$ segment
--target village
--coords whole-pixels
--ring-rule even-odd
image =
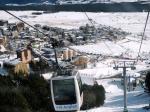
[[[1,68],[2,68],[8,65],[13,66],[15,67],[22,59],[21,55],[20,55],[22,51],[29,48],[30,50],[32,49],[31,55],[33,55],[31,57],[33,61],[44,61],[42,62],[48,64],[49,67],[53,67],[56,62],[55,61],[55,56],[52,44],[51,43],[55,41],[57,42],[56,45],[57,58],[60,66],[63,68],[67,67],[80,68],[85,68],[90,61],[92,61],[92,55],[96,55],[96,54],[89,54],[79,53],[79,52],[72,49],[70,48],[69,50],[68,46],[90,44],[90,43],[94,43],[97,41],[106,40],[113,41],[115,40],[124,38],[124,37],[129,34],[125,32],[120,29],[118,29],[110,27],[102,26],[102,25],[97,28],[93,26],[86,24],[86,26],[82,26],[78,29],[76,29],[68,30],[55,27],[50,27],[45,25],[43,26],[39,24],[35,24],[34,27],[35,29],[29,27],[22,22],[14,23],[9,23],[9,21],[1,20],[0,21],[0,31],[1,36],[0,40],[1,44]],[[101,55],[97,54],[97,57],[101,57]],[[90,59],[85,55],[89,55],[91,59]],[[93,60],[95,60],[95,56],[93,56]],[[0,74],[6,75],[5,73],[6,72]]]

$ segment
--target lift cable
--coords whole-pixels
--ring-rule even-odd
[[[10,12],[6,10],[2,10],[4,11],[10,15],[14,17],[27,25],[41,33],[45,36],[48,36],[46,34],[35,27],[31,25],[25,21],[16,16]]]
[[[88,20],[94,28],[95,30],[95,35],[96,33],[95,40],[95,44],[97,41],[97,30],[94,24],[92,19],[88,16],[87,12],[84,10],[82,6],[80,6],[81,9],[87,18]]]
[[[50,38],[50,37],[46,35],[46,34],[35,27],[31,25],[25,21],[21,19],[15,15],[10,12],[6,10],[2,10],[5,12],[19,20],[25,24],[29,26],[37,31],[41,33],[45,36],[49,38]],[[56,63],[59,70],[60,69],[61,71],[61,68],[58,63],[57,59],[56,58]],[[53,47],[53,42],[49,43],[52,44],[54,51],[55,53],[56,51],[56,50],[54,46]],[[56,53],[55,56],[56,57]]]
[[[84,10],[83,7],[81,6],[80,7],[82,11],[83,11],[86,17],[86,16],[90,23],[92,24],[92,26],[95,28],[96,31],[96,34],[97,34],[97,30],[93,22],[92,22],[92,19],[88,15],[87,12]],[[103,43],[104,43],[108,50],[112,53],[113,53],[110,47],[104,42]],[[98,38],[96,37],[96,39]],[[96,35],[97,36],[97,35]]]
[[[81,9],[87,18],[90,23],[91,23],[94,28],[95,28],[95,26],[93,22],[92,21],[92,20],[88,15],[86,11],[84,10],[82,6],[80,6]]]
[[[109,51],[113,54],[113,52],[109,46],[104,42],[106,41],[103,42]]]
[[[137,58],[137,62],[138,62],[140,55],[141,50],[144,38],[147,25],[149,17],[149,10],[148,12],[145,24],[144,31],[143,30],[141,41],[139,49]]]

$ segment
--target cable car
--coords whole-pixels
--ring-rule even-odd
[[[71,75],[69,76],[65,74],[67,76],[62,76],[59,74],[60,75],[51,79],[51,95],[53,104],[55,111],[76,111],[80,110],[80,108],[82,104],[83,100],[82,85],[81,79],[78,73],[76,72],[72,73],[68,73]]]

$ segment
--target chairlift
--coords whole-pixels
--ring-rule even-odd
[[[58,74],[58,76],[56,77],[51,78],[50,82],[51,86],[51,93],[52,101],[55,111],[79,111],[83,101],[82,86],[82,84],[81,79],[78,72],[71,73],[71,71],[68,75],[68,73],[63,76],[61,75],[63,74]]]

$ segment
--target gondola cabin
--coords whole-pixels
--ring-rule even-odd
[[[75,76],[61,76],[55,77],[51,79],[51,90],[52,100],[55,111],[71,111],[80,110],[80,108],[82,104],[83,98],[82,89],[82,85],[81,78],[77,75],[73,75]]]

